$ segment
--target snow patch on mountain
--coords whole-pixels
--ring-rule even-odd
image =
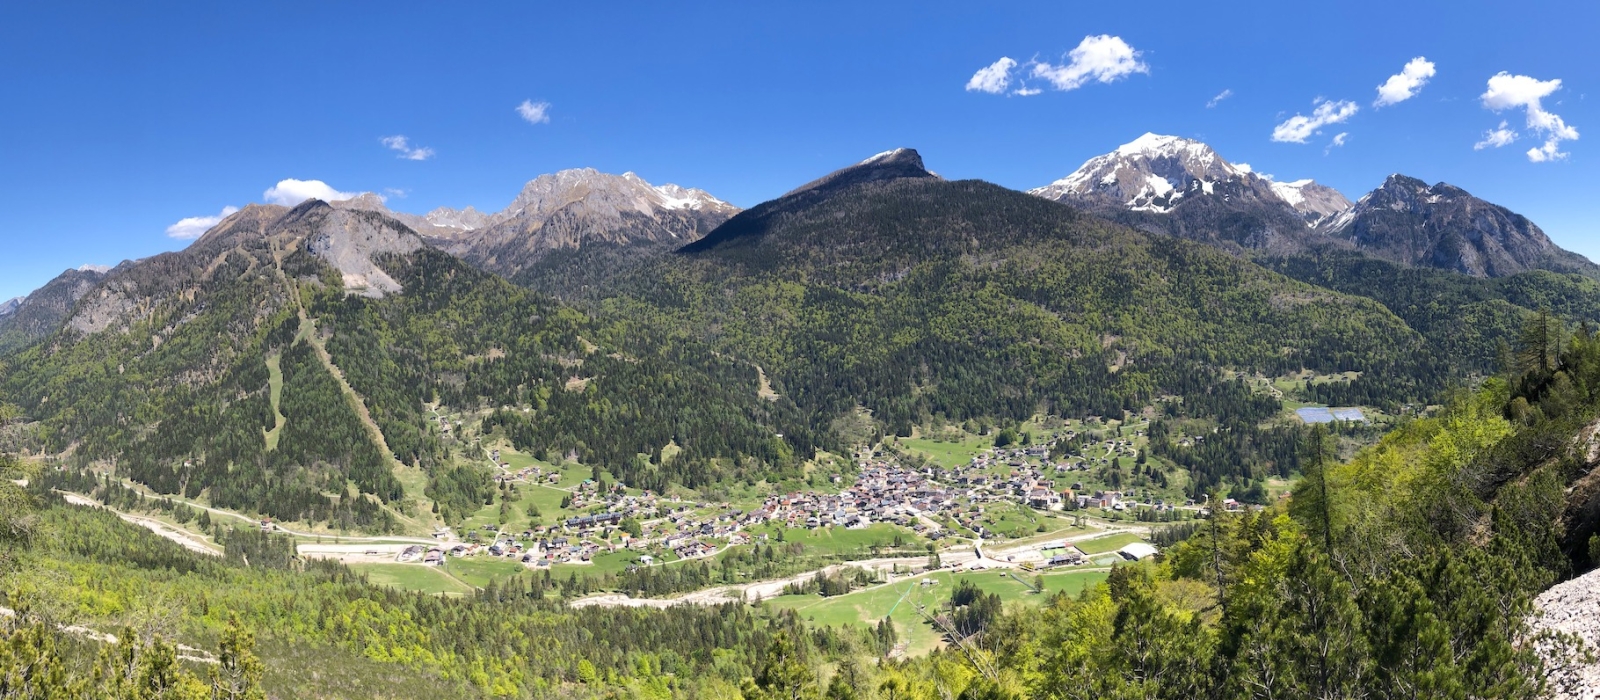
[[[881,152],[861,161],[857,165],[869,165],[890,160],[910,150],[906,148],[898,148]]]

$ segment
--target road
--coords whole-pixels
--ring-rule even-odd
[[[312,539],[325,539],[334,538],[341,542],[360,543],[392,543],[401,542],[413,544],[439,545],[445,541],[439,539],[404,536],[350,536],[320,533],[312,533],[295,531],[274,523],[273,527],[275,531],[297,537]],[[181,503],[192,508],[204,510],[212,514],[240,520],[259,526],[259,519],[233,511],[211,507],[171,495],[147,493],[137,483],[126,480],[120,480],[123,485],[139,491],[149,497],[170,499],[174,503]],[[87,499],[97,506],[103,505],[91,499]]]
[[[125,521],[144,527],[194,552],[212,556],[222,556],[222,550],[212,543],[196,535],[153,518],[126,513],[106,507],[113,513]],[[88,497],[69,492],[60,492],[64,500],[71,504],[92,507],[105,507],[104,505]]]
[[[792,576],[750,583],[720,586],[666,598],[637,598],[623,594],[613,593],[586,597],[571,602],[572,607],[601,606],[615,606],[664,608],[679,605],[714,605],[733,602],[746,602],[780,596],[787,586],[807,582],[820,573],[830,575],[847,568],[857,568],[880,573],[890,573],[897,567],[911,568],[926,565],[927,556],[860,560],[832,565]],[[1025,563],[1043,561],[1042,549],[1047,544],[1064,538],[1056,538],[1045,542],[1022,543],[985,553],[981,541],[969,550],[958,549],[940,553],[941,570],[958,571],[978,571],[994,569],[1018,569]],[[1135,531],[1131,528],[1106,528],[1090,535],[1070,539],[1080,542]],[[1102,570],[1083,568],[1074,570]]]

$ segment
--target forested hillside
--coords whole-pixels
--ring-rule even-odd
[[[1380,305],[1284,278],[1204,245],[1129,230],[1067,207],[982,182],[947,182],[928,175],[871,177],[872,163],[746,211],[676,257],[618,282],[624,296],[606,301],[608,311],[691,337],[762,366],[777,392],[799,404],[815,427],[849,419],[860,408],[900,436],[935,419],[959,421],[980,417],[1014,421],[1041,412],[1068,416],[1117,415],[1171,396],[1203,405],[1220,387],[1222,368],[1273,375],[1302,370],[1364,372],[1358,385],[1372,388],[1374,403],[1395,404],[1430,395],[1445,381],[1421,336]],[[1249,431],[1264,415],[1240,424]]]
[[[1496,278],[1477,278],[1458,273],[1426,268],[1412,268],[1346,252],[1260,260],[1263,265],[1299,280],[1345,293],[1369,297],[1383,304],[1426,338],[1428,346],[1457,373],[1492,374],[1502,359],[1502,347],[1513,347],[1525,320],[1543,310],[1576,325],[1600,319],[1600,285],[1588,277],[1539,270]]]
[[[518,410],[510,431],[533,449],[590,463],[649,488],[702,483],[733,475],[766,475],[796,466],[827,435],[814,435],[789,403],[761,400],[754,368],[645,329],[598,321],[423,246],[405,226],[369,211],[339,211],[313,201],[293,210],[254,206],[229,218],[188,249],[120,268],[80,302],[57,334],[7,359],[0,396],[29,422],[24,447],[108,466],[154,488],[249,513],[375,531],[422,527],[429,499],[443,518],[479,507],[485,497],[446,455],[426,403],[471,410],[507,406]],[[430,486],[407,492],[394,471],[402,464],[426,471]],[[666,465],[659,454],[670,443],[680,448]]]

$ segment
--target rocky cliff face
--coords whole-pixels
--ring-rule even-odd
[[[1329,236],[1349,243],[1362,253],[1402,264],[1450,270],[1477,277],[1503,277],[1534,269],[1594,274],[1596,266],[1581,257],[1558,248],[1536,225],[1521,215],[1478,198],[1457,187],[1444,183],[1429,185],[1418,179],[1396,174],[1388,178],[1382,186],[1363,197],[1354,207],[1329,221],[1324,227]]]
[[[92,269],[72,269],[66,271],[26,297],[12,300],[0,306],[5,312],[0,314],[0,355],[19,349],[47,336],[59,329],[82,298],[91,292],[106,275],[104,271]]]
[[[1536,612],[1530,621],[1534,633],[1551,632],[1574,636],[1590,649],[1600,648],[1600,594],[1600,569],[1559,584],[1542,593],[1535,601]],[[1591,662],[1547,640],[1538,643],[1538,648],[1545,661],[1550,697],[1556,700],[1595,700],[1600,697],[1600,662]]]
[[[274,223],[268,231],[269,235],[290,236],[305,240],[305,249],[339,270],[347,290],[374,298],[401,291],[401,285],[375,263],[375,259],[382,255],[411,253],[425,246],[424,242],[415,232],[395,220],[377,212],[347,209],[336,209],[322,202],[313,200],[299,206]]]

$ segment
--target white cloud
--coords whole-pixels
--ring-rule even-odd
[[[294,206],[309,199],[318,199],[324,201],[340,201],[357,197],[359,193],[344,192],[336,190],[321,180],[283,179],[263,193],[264,200],[271,203],[287,206]]]
[[[1344,122],[1357,113],[1360,108],[1352,101],[1331,101],[1318,98],[1314,103],[1315,107],[1311,116],[1297,114],[1275,127],[1272,134],[1272,141],[1279,142],[1305,143],[1309,137],[1319,132],[1325,126]]]
[[[419,146],[413,147],[405,136],[401,135],[382,137],[380,142],[386,147],[399,153],[398,158],[416,161],[423,161],[432,157],[435,153],[433,149]]]
[[[1231,97],[1233,93],[1231,89],[1224,89],[1223,91],[1207,102],[1206,107],[1208,108],[1213,108],[1225,100]]]
[[[1551,137],[1541,146],[1529,150],[1526,154],[1530,161],[1535,163],[1566,159],[1569,153],[1559,151],[1559,139]]]
[[[1044,62],[1034,62],[1032,70],[1032,76],[1047,80],[1058,90],[1066,91],[1076,89],[1092,81],[1110,83],[1136,73],[1149,73],[1149,67],[1138,59],[1142,52],[1135,50],[1119,37],[1108,35],[1086,36],[1079,45],[1068,53],[1069,62],[1065,65],[1055,65]]]
[[[1544,144],[1525,153],[1531,162],[1545,162],[1564,159],[1569,155],[1560,150],[1560,141],[1579,139],[1577,128],[1567,125],[1560,116],[1547,111],[1542,107],[1542,100],[1561,88],[1561,79],[1542,81],[1531,77],[1501,72],[1488,79],[1488,88],[1480,98],[1485,108],[1498,112],[1510,109],[1523,108],[1526,113],[1526,126],[1546,139]],[[1506,128],[1506,122],[1497,130],[1488,132],[1484,141],[1474,146],[1480,148],[1486,145],[1500,146],[1514,141],[1517,135]],[[1500,132],[1507,132],[1510,136],[1499,136],[1505,141],[1497,142],[1493,137]]]
[[[182,240],[191,240],[197,238],[228,216],[238,211],[238,207],[230,206],[225,206],[219,214],[211,216],[190,217],[184,218],[166,228],[166,233],[169,237]]]
[[[1017,66],[1017,61],[1008,57],[1003,57],[994,63],[978,70],[969,80],[965,87],[966,91],[978,91],[993,94],[1000,94],[1007,89],[1011,81],[1011,70]]]
[[[1513,75],[1503,71],[1488,79],[1488,89],[1480,98],[1486,108],[1497,111],[1520,107],[1539,107],[1541,100],[1560,89],[1561,80],[1540,81],[1529,76]]]
[[[551,106],[548,102],[534,102],[530,100],[524,100],[516,109],[519,115],[525,120],[532,124],[548,123],[550,120],[548,112]]]
[[[1019,96],[1031,96],[1040,94],[1043,89],[1035,88],[1030,88],[1023,86],[1025,87],[1020,87],[1013,93]]]
[[[1345,145],[1348,137],[1348,132],[1341,132],[1333,137],[1329,144],[1325,148],[1324,155],[1328,155],[1335,148],[1341,147]]]
[[[391,197],[402,199],[408,196],[409,190],[394,188],[385,188],[384,190],[385,194]]]
[[[1387,81],[1377,88],[1378,96],[1372,106],[1381,107],[1398,103],[1411,98],[1436,74],[1435,64],[1420,56],[1413,59],[1405,65],[1400,73],[1389,77]]]
[[[1497,128],[1485,132],[1484,139],[1474,144],[1474,150],[1482,150],[1486,148],[1500,148],[1517,140],[1519,136],[1515,131],[1508,128],[1508,121],[1502,120]]]

